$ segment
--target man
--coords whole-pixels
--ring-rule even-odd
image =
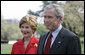
[[[46,27],[46,28],[50,30],[48,33],[46,33],[40,37],[39,46],[38,47],[37,54],[81,54],[81,48],[80,41],[77,35],[70,31],[64,28],[61,24],[62,20],[63,22],[64,17],[64,13],[62,7],[58,6],[60,5],[55,4],[51,4],[47,6],[46,6],[44,10],[44,23]],[[50,34],[52,34],[51,36],[50,38]]]

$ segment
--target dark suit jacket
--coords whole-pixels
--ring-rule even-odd
[[[49,54],[81,54],[81,46],[79,38],[76,36],[78,35],[76,35],[72,32],[68,30],[63,27],[60,31],[53,44],[51,48],[50,49]],[[38,47],[37,54],[42,54],[42,53],[44,49],[44,47],[45,41],[49,33],[49,32],[45,34],[40,37],[39,46]]]

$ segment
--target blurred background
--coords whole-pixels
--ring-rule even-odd
[[[12,45],[16,42],[23,38],[18,25],[19,25],[19,20],[20,22],[21,18],[27,14],[31,14],[36,16],[37,18],[36,17],[38,24],[38,28],[36,32],[35,31],[35,36],[39,39],[42,34],[48,31],[45,27],[44,24],[43,19],[43,15],[42,17],[43,13],[43,10],[46,5],[51,4],[53,3],[58,4],[62,6],[64,10],[65,16],[64,15],[64,20],[62,24],[64,27],[72,31],[76,34],[77,34],[80,39],[81,42],[82,54],[84,54],[84,1],[1,1],[1,54],[9,54],[11,53]]]

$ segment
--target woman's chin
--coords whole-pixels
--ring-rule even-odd
[[[23,35],[23,37],[28,37],[28,35]]]

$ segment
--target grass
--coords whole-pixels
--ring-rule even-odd
[[[11,54],[12,45],[6,44],[1,44],[1,54]],[[84,38],[82,38],[84,37],[80,38],[81,44],[81,50],[82,52],[80,53],[84,54]],[[83,42],[82,43],[82,41],[83,41]]]
[[[11,54],[12,45],[6,44],[1,44],[1,54]]]
[[[84,44],[81,44],[81,53],[84,54]]]
[[[80,38],[81,44],[81,53],[84,54],[84,37],[82,37]]]

